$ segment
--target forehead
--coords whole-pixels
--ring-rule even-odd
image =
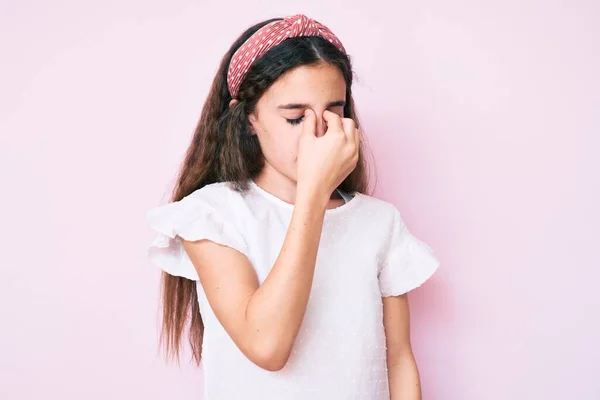
[[[277,105],[285,103],[302,103],[314,105],[322,103],[341,100],[345,100],[346,86],[342,72],[336,67],[330,64],[321,64],[309,66],[300,66],[290,71],[283,75],[267,89],[263,96],[264,101],[271,104],[277,103]]]

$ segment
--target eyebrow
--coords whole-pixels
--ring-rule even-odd
[[[311,106],[308,104],[291,103],[289,104],[280,105],[276,108],[281,109],[287,109],[285,110],[293,109],[297,109],[308,108]],[[335,107],[339,106],[344,107],[346,104],[346,102],[342,100],[328,103],[327,108]]]

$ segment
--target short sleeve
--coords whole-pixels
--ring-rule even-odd
[[[221,207],[217,207],[214,201],[204,199],[200,196],[189,196],[179,201],[170,203],[152,209],[145,214],[150,227],[157,233],[148,250],[148,256],[152,263],[171,275],[183,277],[192,280],[198,280],[199,278],[193,265],[181,243],[180,238],[190,241],[206,239],[237,250],[247,256],[247,244],[227,214]]]
[[[380,257],[379,284],[382,297],[402,295],[422,285],[432,276],[439,266],[439,261],[434,255],[432,249],[409,232],[397,209],[394,208],[394,219],[390,234],[389,244],[385,253]]]

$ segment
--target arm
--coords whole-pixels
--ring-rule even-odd
[[[259,285],[253,268],[249,260],[237,251],[206,240],[182,243],[197,272],[211,307],[220,323],[247,358],[262,368],[273,371],[283,368],[289,357],[305,313],[311,288],[325,211],[332,192],[355,167],[358,161],[359,135],[355,123],[350,119],[341,117],[327,110],[322,114],[327,126],[327,132],[324,136],[316,137],[317,118],[313,110],[306,110],[302,132],[300,136],[297,163],[297,185],[294,211],[280,252],[269,274],[263,283]]]
[[[262,368],[273,371],[283,368],[288,358],[305,313],[314,274],[317,252],[325,210],[329,197],[307,190],[299,192],[289,227],[280,252],[270,273],[260,287],[253,268],[248,258],[236,250],[205,240],[191,242],[181,241],[197,271],[209,302],[219,321],[246,357]]]
[[[409,307],[408,298],[406,294],[399,296],[383,297],[383,312],[384,324],[386,335],[388,376],[390,389],[390,400],[421,400],[421,391],[419,374],[410,341]]]

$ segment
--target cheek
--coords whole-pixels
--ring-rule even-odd
[[[271,156],[280,160],[283,162],[295,161],[297,156],[299,141],[301,130],[301,125],[293,126],[283,120],[283,122],[272,122],[267,126],[264,127],[263,134],[263,141],[262,141],[267,148],[263,149],[266,152],[270,153]]]
[[[300,130],[287,128],[279,131],[279,134],[277,134],[274,142],[277,148],[275,150],[280,156],[281,160],[288,162],[292,161],[295,162],[297,157],[299,142],[300,135],[299,134]]]

